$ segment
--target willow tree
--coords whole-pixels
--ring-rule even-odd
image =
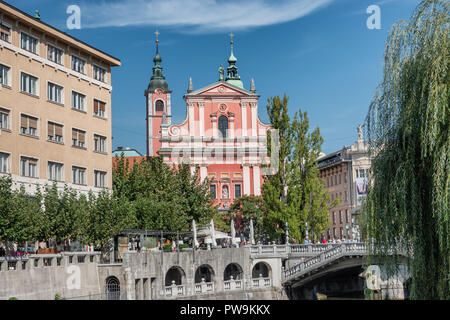
[[[409,22],[400,22],[394,25],[388,38],[385,53],[384,77],[370,106],[366,121],[370,149],[374,156],[372,164],[372,182],[364,211],[364,219],[368,237],[375,239],[375,254],[382,257],[389,273],[396,271],[393,267],[398,261],[396,255],[389,254],[387,250],[397,244],[412,254],[407,261],[411,277],[410,294],[411,299],[450,299],[449,205],[450,122],[449,97],[449,2],[444,0],[428,0],[420,2]]]

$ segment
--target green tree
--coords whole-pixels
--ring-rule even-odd
[[[411,275],[410,298],[415,299],[450,299],[449,202],[450,129],[449,86],[449,20],[450,5],[448,1],[429,0],[420,2],[409,22],[401,22],[394,25],[388,38],[385,53],[384,77],[370,106],[366,122],[369,143],[374,156],[371,172],[373,179],[370,186],[366,205],[363,212],[367,235],[375,240],[375,254],[381,256],[390,274],[395,271],[394,266],[399,262],[397,255],[389,255],[388,249],[398,250],[393,245],[399,244],[414,255],[407,261]]]
[[[339,205],[340,201],[337,200],[330,203],[329,195],[324,186],[324,182],[318,177],[319,171],[317,164],[317,160],[320,154],[323,141],[319,128],[315,128],[312,132],[309,133],[309,120],[307,116],[307,112],[302,113],[301,109],[295,116],[291,126],[291,138],[293,142],[293,151],[289,156],[288,168],[289,178],[288,202],[292,212],[297,217],[295,224],[301,227],[290,231],[291,238],[302,239],[304,235],[297,231],[304,230],[306,235],[306,222],[308,231],[312,238],[318,239],[322,233],[326,230],[329,224],[328,212],[330,208]]]
[[[135,219],[134,208],[127,199],[123,197],[121,198],[116,197],[105,190],[103,190],[96,196],[91,192],[89,193],[88,202],[88,211],[89,213],[87,227],[85,232],[87,240],[92,244],[100,247],[102,252],[105,253],[109,249],[108,245],[111,239],[125,229],[130,228],[134,225]]]
[[[153,157],[143,161],[134,163],[132,168],[124,158],[119,159],[113,170],[114,192],[116,196],[126,198],[134,208],[136,220],[136,227],[140,229],[160,230],[183,231],[189,230],[193,219],[202,224],[208,223],[217,210],[213,205],[208,191],[209,185],[207,179],[201,184],[197,171],[192,176],[189,165],[183,164],[171,167],[163,162],[162,157]]]
[[[263,228],[263,220],[265,213],[265,209],[263,200],[261,196],[245,195],[234,200],[233,204],[230,207],[230,211],[238,217],[240,217],[248,221],[251,219],[253,220],[254,230],[255,239],[263,239],[264,235]],[[247,224],[246,228],[250,227]]]
[[[278,130],[280,142],[279,155],[279,171],[274,175],[268,177],[262,188],[262,195],[265,208],[267,213],[263,222],[264,228],[271,239],[284,240],[286,222],[288,223],[290,237],[299,240],[303,240],[306,234],[306,223],[308,223],[308,232],[317,237],[328,227],[328,212],[330,208],[339,204],[338,200],[331,202],[327,193],[324,188],[324,183],[318,177],[317,159],[320,153],[323,141],[318,128],[309,133],[309,121],[306,112],[299,111],[291,122],[287,114],[287,107],[288,99],[285,95],[282,101],[279,97],[269,99],[268,112],[272,122],[272,127]]]
[[[12,190],[12,179],[10,175],[6,176],[0,177],[0,241],[24,241],[33,240],[37,234],[40,218],[39,216],[41,212],[40,207],[40,197],[38,192],[36,197],[31,197],[25,193],[24,185],[22,185],[19,190]]]

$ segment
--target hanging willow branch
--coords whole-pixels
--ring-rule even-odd
[[[450,3],[444,0],[425,0],[418,5],[409,23],[401,22],[394,26],[388,38],[385,53],[384,77],[370,106],[366,121],[366,128],[371,152],[374,157],[371,170],[373,179],[363,214],[367,237],[375,240],[375,253],[382,258],[389,272],[393,272],[399,258],[388,254],[387,249],[399,244],[414,254],[407,260],[411,276],[410,295],[411,299],[450,299],[449,285],[450,281],[449,194],[450,133],[449,80],[449,21]]]

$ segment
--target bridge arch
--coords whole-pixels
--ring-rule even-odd
[[[171,286],[173,281],[177,285],[181,285],[185,283],[186,283],[186,274],[183,269],[179,266],[173,266],[166,272],[165,281],[165,286]]]
[[[215,278],[215,273],[212,267],[208,264],[201,264],[196,270],[194,278],[195,283],[200,283],[202,282],[202,278],[207,282],[214,282]]]
[[[110,276],[105,279],[106,287],[105,285],[106,290],[106,295],[107,300],[120,300],[120,282],[118,278],[114,276]]]
[[[265,278],[272,277],[272,269],[270,265],[270,264],[267,263],[262,261],[255,264],[252,269],[252,278],[261,278],[259,277]]]
[[[243,279],[243,270],[241,266],[237,263],[231,263],[227,265],[224,271],[224,279],[222,280],[226,281],[230,280],[232,275],[234,280],[239,280]]]

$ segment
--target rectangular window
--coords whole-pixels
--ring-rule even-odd
[[[106,70],[97,66],[94,65],[93,67],[94,79],[98,80],[102,82],[105,82],[105,76]]]
[[[106,172],[94,170],[94,183],[95,187],[106,187]]]
[[[369,169],[366,169],[365,174],[366,174],[365,177],[368,178],[369,176]]]
[[[241,197],[241,186],[240,184],[236,184],[235,187],[235,199]]]
[[[344,199],[346,203],[348,200],[347,191],[344,191]]]
[[[63,165],[64,164],[52,162],[48,161],[47,171],[49,180],[62,181]]]
[[[345,211],[346,223],[350,222],[349,221],[348,214],[348,210],[346,209]]]
[[[78,147],[85,148],[85,138],[86,132],[81,130],[76,129],[72,129],[72,146]]]
[[[72,56],[72,59],[71,64],[72,70],[76,71],[80,73],[85,74],[85,66],[86,62],[83,60],[74,56]]]
[[[104,102],[94,99],[94,115],[100,117],[105,118],[106,116],[106,105]]]
[[[216,185],[210,185],[210,193],[211,199],[216,199]]]
[[[341,174],[339,174],[338,181],[339,184],[341,184]]]
[[[9,171],[9,154],[0,152],[0,173],[8,173]]]
[[[22,33],[21,34],[21,48],[25,50],[29,51],[36,54],[37,52],[37,48],[38,40],[35,38],[29,35]]]
[[[48,82],[47,94],[48,100],[62,104],[63,102],[63,87],[60,86],[52,83]]]
[[[62,58],[63,52],[62,50],[57,48],[50,45],[47,45],[47,56],[48,60],[55,62],[55,63],[62,64]]]
[[[364,178],[365,176],[365,170],[363,169],[358,170],[360,171],[360,175],[359,173],[360,177],[360,178]]]
[[[10,73],[10,68],[4,65],[1,65],[0,63],[0,83],[1,85],[10,86],[10,81],[9,77]]]
[[[342,213],[340,209],[339,211],[339,220],[342,225],[343,222]]]
[[[347,172],[344,172],[344,183],[347,183]]]
[[[72,169],[72,183],[81,185],[85,185],[86,184],[85,175],[85,171],[87,171],[83,168],[73,166]]]
[[[94,135],[94,151],[101,152],[106,152],[106,137],[105,137],[98,135]]]
[[[48,140],[51,141],[56,142],[63,143],[63,125],[51,122],[48,122],[48,134],[47,132]]]
[[[34,117],[22,114],[21,115],[21,134],[23,134],[37,137],[38,135],[38,129],[37,131],[38,125],[38,119]]]
[[[335,220],[336,222],[335,216],[335,212],[332,212],[332,216],[333,224],[337,224],[336,223]]]
[[[0,109],[0,129],[2,129],[9,130],[10,128],[9,120],[10,112],[11,111],[1,108]]]
[[[21,157],[20,162],[20,172],[21,176],[36,178],[37,176],[37,166],[38,160],[34,158],[25,157]]]
[[[38,95],[38,90],[37,92],[38,86],[37,87],[38,82],[38,78],[22,72],[21,75],[21,91],[24,92],[35,95]]]
[[[86,96],[82,94],[72,91],[72,108],[75,109],[83,111],[85,111],[85,104]]]
[[[334,177],[334,184],[337,185],[337,174],[335,174]]]
[[[11,42],[11,26],[8,24],[2,21],[0,21],[0,39],[9,42]]]

